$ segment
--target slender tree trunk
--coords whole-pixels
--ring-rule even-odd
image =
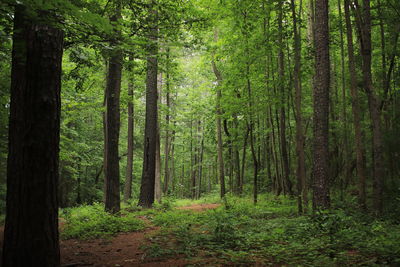
[[[157,71],[158,67],[157,54],[158,52],[157,37],[158,30],[156,24],[157,13],[153,7],[151,7],[151,19],[152,27],[149,33],[149,42],[147,48],[148,53],[147,60],[146,94],[146,110],[145,125],[144,148],[143,167],[141,185],[138,205],[147,208],[151,207],[154,203],[156,156],[157,128],[158,122],[157,124],[158,109],[157,100],[158,96],[157,89]],[[151,1],[153,6],[155,1]]]
[[[107,142],[106,149],[107,147],[106,166],[106,189],[105,210],[112,213],[117,213],[120,209],[120,186],[119,153],[119,141],[120,119],[120,96],[122,67],[122,54],[118,47],[112,53],[109,60],[106,91],[107,103]],[[121,19],[121,11],[120,2],[116,1],[115,14],[110,19],[111,22],[115,22]],[[118,41],[114,40],[111,45],[116,45]]]
[[[170,114],[170,87],[169,60],[169,47],[167,50],[167,56],[166,87],[166,105],[167,107],[165,119],[166,119],[165,141],[164,152],[165,156],[164,165],[164,185],[163,189],[164,195],[166,195],[168,191],[169,182],[170,178],[169,162],[170,140],[169,134]]]
[[[296,143],[297,165],[297,183],[298,205],[298,212],[300,213],[307,212],[308,200],[308,196],[306,183],[305,164],[304,142],[303,127],[302,109],[301,105],[302,101],[302,95],[301,72],[301,50],[300,29],[297,25],[297,17],[296,12],[295,1],[291,0],[292,15],[293,19],[294,43],[294,58],[295,62],[294,69],[294,85],[295,89],[296,131]]]
[[[357,78],[355,62],[353,43],[352,27],[350,17],[350,12],[349,8],[350,4],[349,0],[345,0],[344,4],[346,27],[347,40],[347,44],[349,63],[350,82],[351,100],[352,106],[353,120],[355,135],[356,160],[356,164],[358,180],[358,193],[359,203],[364,209],[366,206],[366,177],[364,149],[363,147],[361,121],[359,101],[357,86]]]
[[[126,178],[124,188],[124,201],[126,202],[132,197],[133,163],[133,153],[134,147],[133,149],[134,131],[134,99],[133,82],[131,79],[128,84],[128,94],[129,98],[128,107],[128,132],[127,155]],[[130,59],[133,60],[133,58]]]
[[[283,28],[282,24],[283,20],[283,0],[279,0],[278,27],[278,33],[279,51],[278,55],[279,73],[279,85],[281,98],[280,107],[280,132],[281,154],[283,166],[283,181],[285,192],[289,193],[289,195],[293,195],[291,182],[290,179],[290,175],[288,155],[287,149],[286,130],[286,117],[284,103],[285,103],[286,89],[285,82],[284,55],[283,48],[284,50],[283,35]]]
[[[342,111],[341,118],[343,122],[343,161],[342,159],[343,169],[347,171],[349,162],[351,162],[351,156],[349,151],[348,136],[348,127],[347,112],[346,89],[345,65],[344,43],[344,39],[343,20],[342,11],[341,0],[338,0],[338,10],[340,25],[339,23],[340,37],[340,44],[341,66],[341,77],[342,101]],[[341,195],[341,199],[343,199],[345,181],[350,180],[346,175],[346,171],[342,173],[340,183]]]
[[[63,49],[63,32],[57,28],[45,25],[49,21],[35,23],[29,20],[29,15],[24,8],[19,5],[15,8],[11,80],[11,94],[8,145],[6,215],[4,237],[3,256],[2,261],[4,267],[19,267],[32,266],[55,267],[60,266],[59,236],[58,227],[58,202],[60,111],[61,66]]]
[[[362,67],[364,88],[367,94],[368,99],[368,103],[372,125],[373,173],[373,200],[374,208],[377,214],[381,214],[383,210],[383,197],[384,175],[385,175],[383,161],[383,148],[381,126],[381,121],[380,102],[377,95],[374,91],[372,79],[371,67],[372,57],[371,32],[370,0],[363,0],[363,4],[362,11],[357,2],[355,0],[356,10],[356,17],[360,35],[360,39],[361,53],[363,61]]]
[[[244,138],[244,140],[242,152],[242,162],[241,177],[239,189],[239,195],[241,195],[243,194],[243,190],[245,173],[247,148],[248,139],[250,131],[250,129],[249,127],[245,127],[247,128]]]
[[[161,203],[161,197],[162,199],[161,192],[162,192],[161,187],[161,165],[160,146],[160,134],[159,125],[157,128],[156,151],[155,160],[156,160],[155,167],[155,200],[159,203]]]
[[[314,181],[313,204],[314,210],[330,208],[329,179],[329,145],[328,141],[329,129],[329,98],[330,76],[329,41],[329,31],[328,0],[316,0],[315,3],[316,10],[318,10],[315,15],[315,31],[314,35],[315,39],[315,81],[313,93],[314,97],[314,137],[313,160],[313,177]]]
[[[220,191],[220,195],[222,199],[225,195],[225,177],[224,166],[223,153],[222,130],[222,125],[221,120],[222,114],[221,101],[222,95],[220,85],[222,81],[222,76],[217,67],[215,63],[214,58],[212,61],[212,65],[214,73],[217,79],[217,100],[216,109],[217,137],[218,155],[219,171]]]

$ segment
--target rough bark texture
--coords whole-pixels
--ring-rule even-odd
[[[128,107],[128,131],[127,154],[126,178],[124,188],[124,201],[127,202],[132,196],[132,191],[133,169],[133,155],[134,125],[134,108],[133,97],[134,93],[133,88],[133,84],[131,80],[128,85],[128,94],[129,98]]]
[[[345,14],[346,29],[347,39],[347,45],[349,61],[350,85],[353,120],[355,136],[356,160],[356,164],[358,180],[358,191],[359,203],[362,207],[366,208],[366,174],[364,156],[364,150],[362,140],[361,120],[357,86],[357,79],[355,63],[353,43],[352,27],[350,17],[349,0],[345,0],[344,4]]]
[[[329,44],[328,7],[328,0],[315,0],[315,6],[317,11],[315,14],[315,31],[314,35],[315,41],[315,74],[313,95],[314,97],[314,136],[313,159],[313,180],[314,178],[313,206],[314,210],[330,208],[329,181],[329,147],[328,149],[329,101],[330,73]]]
[[[63,34],[61,30],[29,21],[21,7],[17,7],[15,12],[12,63],[11,104],[10,108],[7,183],[7,213],[5,225],[3,256],[3,267],[47,266],[51,267],[60,266],[59,237],[58,226],[58,179],[60,116],[61,63],[63,48]]]
[[[139,201],[138,205],[148,208],[151,207],[154,202],[155,172],[156,149],[157,127],[157,111],[158,113],[157,102],[158,95],[157,90],[157,71],[158,67],[157,54],[158,49],[157,46],[157,28],[155,27],[151,29],[149,39],[147,65],[146,90],[146,106],[145,129],[144,144],[143,167]],[[157,13],[153,10],[154,22]]]
[[[120,119],[120,96],[122,67],[122,54],[119,49],[115,49],[110,56],[107,75],[106,98],[107,98],[106,105],[107,110],[106,115],[107,122],[106,157],[106,164],[107,168],[105,169],[106,181],[106,187],[105,210],[112,213],[117,213],[120,209],[120,180],[119,157],[119,141]],[[116,9],[115,15],[109,19],[114,22],[121,18],[120,9],[118,6]],[[111,44],[116,45],[117,44],[115,39]]]

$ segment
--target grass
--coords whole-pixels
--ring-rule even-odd
[[[251,198],[240,198],[229,195],[220,207],[202,212],[174,209],[176,207],[207,203],[220,203],[218,195],[210,195],[196,201],[167,198],[160,204],[156,204],[154,209],[142,210],[132,204],[124,205],[120,214],[115,216],[105,213],[101,204],[86,206],[63,210],[60,215],[66,220],[65,230],[60,234],[63,239],[74,238],[86,239],[111,236],[119,232],[138,231],[146,226],[137,216],[145,216],[162,229],[151,236],[151,241],[145,248],[147,257],[173,257],[184,254],[195,262],[201,259],[212,260],[211,265],[237,265],[248,266],[256,263],[265,265],[314,266],[400,266],[400,225],[391,220],[380,220],[359,212],[350,205],[343,205],[332,210],[312,215],[298,216],[295,200],[267,195],[261,195],[258,205],[253,205]]]
[[[82,206],[74,208],[65,209],[60,212],[60,217],[65,220],[65,226],[60,235],[62,239],[82,239],[105,238],[109,237],[121,232],[131,232],[144,229],[145,225],[143,221],[137,218],[136,219],[137,214],[128,212],[123,212],[116,215],[112,215],[104,211],[104,206],[98,203],[90,206]]]

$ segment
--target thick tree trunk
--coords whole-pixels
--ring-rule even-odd
[[[157,41],[157,27],[153,26],[150,30],[149,39],[149,43],[147,49],[148,53],[147,60],[146,94],[146,110],[145,125],[144,148],[143,167],[140,192],[139,201],[138,205],[147,208],[151,207],[154,203],[155,173],[156,150],[157,128],[157,115],[158,111],[157,102],[158,95],[157,90],[157,71],[158,67],[157,54],[158,50]],[[156,11],[152,9],[152,17],[154,25],[156,20]]]
[[[351,100],[352,106],[353,120],[355,135],[356,164],[358,180],[358,193],[359,203],[364,209],[366,206],[366,179],[365,160],[362,136],[361,120],[360,111],[359,100],[357,86],[357,78],[353,42],[352,27],[350,17],[350,12],[349,8],[350,4],[349,0],[345,0],[344,4],[346,27],[347,40],[349,63],[350,82]]]
[[[107,124],[106,166],[107,166],[105,173],[106,177],[106,187],[105,210],[112,213],[117,213],[120,209],[120,180],[119,157],[119,141],[120,119],[120,94],[122,70],[122,53],[118,48],[111,52],[112,53],[109,60],[106,91],[107,104],[106,108]],[[120,3],[117,4],[115,15],[110,18],[110,22],[115,22],[122,17],[121,16]],[[112,45],[116,45],[118,41],[113,41]]]
[[[132,191],[133,169],[133,156],[134,124],[134,102],[133,104],[134,99],[133,82],[129,80],[128,87],[128,94],[129,98],[128,107],[128,132],[127,155],[126,178],[124,188],[124,201],[127,202],[132,196]]]
[[[315,81],[313,93],[314,97],[314,136],[313,159],[313,178],[314,180],[313,205],[314,210],[330,208],[329,179],[329,145],[328,141],[329,129],[329,98],[330,76],[329,41],[329,31],[328,0],[316,0],[315,3],[316,10],[318,10],[315,15],[315,31],[314,35],[315,39]]]
[[[63,47],[63,31],[40,23],[32,23],[22,7],[17,7],[14,16],[14,26],[11,81],[11,94],[7,175],[7,202],[3,254],[3,267],[17,267],[34,266],[55,267],[60,266],[59,235],[58,228],[58,201],[60,110],[61,66]]]

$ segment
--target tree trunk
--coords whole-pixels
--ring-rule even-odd
[[[314,137],[313,160],[313,177],[314,181],[313,204],[314,210],[330,208],[329,181],[329,145],[328,141],[329,129],[329,98],[330,76],[329,42],[328,7],[328,0],[315,0],[315,6],[317,11],[315,14],[315,31],[314,35],[315,39],[315,81],[313,93],[314,99]]]
[[[222,131],[222,122],[221,124],[222,111],[221,104],[220,104],[222,96],[220,85],[222,81],[222,76],[217,67],[215,63],[214,58],[212,61],[212,65],[214,73],[217,79],[217,98],[216,111],[217,133],[217,137],[218,155],[219,171],[220,191],[220,195],[222,199],[225,195],[225,177],[224,166],[223,154]]]
[[[170,87],[169,60],[169,48],[167,48],[167,55],[166,86],[166,103],[167,107],[165,119],[166,119],[165,143],[164,150],[165,157],[164,166],[164,185],[163,189],[164,195],[166,195],[168,191],[169,182],[170,178],[169,162],[170,140],[169,134],[170,112]]]
[[[383,150],[381,126],[381,121],[380,102],[377,95],[374,91],[372,79],[371,66],[372,57],[371,36],[371,23],[370,4],[370,0],[363,0],[363,7],[361,11],[357,1],[355,1],[356,9],[356,17],[358,28],[359,28],[361,53],[363,61],[362,68],[364,88],[367,94],[368,99],[368,103],[372,126],[372,139],[373,161],[373,202],[375,211],[377,214],[381,214],[383,209],[383,194],[384,174],[385,176],[383,161]]]
[[[360,109],[359,102],[357,86],[357,78],[354,53],[353,42],[352,27],[350,17],[350,9],[349,11],[350,4],[349,0],[345,0],[344,4],[346,27],[347,41],[348,47],[349,66],[350,80],[351,102],[352,106],[353,120],[355,135],[356,160],[356,164],[358,180],[358,193],[359,203],[361,207],[366,208],[366,179],[365,160],[363,144],[362,137]]]
[[[149,42],[147,48],[148,53],[147,60],[146,94],[146,106],[145,125],[144,148],[143,167],[141,185],[138,205],[146,208],[150,208],[154,204],[155,172],[156,150],[157,128],[157,115],[158,111],[157,102],[158,95],[157,90],[157,71],[158,67],[157,54],[158,50],[157,41],[157,35],[158,31],[156,26],[156,18],[157,12],[153,9],[151,9],[152,19],[152,27],[149,33]]]
[[[161,194],[162,190],[161,189],[161,165],[160,146],[160,134],[159,125],[157,128],[156,151],[155,156],[155,158],[156,163],[155,164],[155,193],[154,191],[155,196],[155,200],[159,203],[161,203],[161,198],[162,198]]]
[[[279,51],[278,55],[279,73],[279,86],[281,90],[280,95],[281,95],[280,110],[280,132],[281,154],[283,166],[283,179],[284,189],[289,195],[293,195],[291,182],[290,179],[290,174],[288,156],[287,148],[286,131],[286,117],[284,103],[285,103],[286,89],[285,83],[284,54],[283,50],[284,48],[282,27],[283,17],[283,0],[279,0],[278,27],[278,33]]]
[[[107,168],[105,169],[106,179],[106,187],[105,210],[112,213],[117,213],[120,209],[120,181],[119,158],[119,141],[120,119],[120,93],[122,69],[122,52],[117,48],[110,53],[112,53],[109,60],[106,91],[107,102],[107,110],[106,114],[107,118],[107,127],[106,164]],[[122,17],[121,16],[120,4],[118,1],[115,13],[110,19],[111,22],[115,22]],[[118,41],[114,40],[111,45],[116,45]]]
[[[124,201],[127,202],[132,196],[132,191],[133,169],[133,156],[134,124],[134,99],[133,82],[131,79],[128,84],[128,94],[129,98],[128,107],[128,132],[127,155],[126,177],[124,189]],[[133,60],[133,58],[130,59]]]
[[[63,48],[63,32],[57,28],[30,21],[24,7],[18,6],[15,11],[14,18],[14,27],[11,80],[11,95],[9,129],[9,138],[7,170],[7,202],[3,254],[3,267],[43,266],[48,267],[60,266],[59,236],[58,227],[58,201],[60,112],[61,66]]]
[[[297,168],[296,172],[297,176],[298,212],[300,213],[307,212],[308,200],[308,196],[306,183],[305,164],[304,142],[303,127],[302,109],[301,105],[302,101],[301,68],[301,52],[300,27],[297,26],[297,17],[296,12],[295,1],[291,0],[292,15],[293,19],[294,43],[294,58],[295,62],[294,69],[294,85],[295,89],[296,131],[296,144],[297,164]]]

